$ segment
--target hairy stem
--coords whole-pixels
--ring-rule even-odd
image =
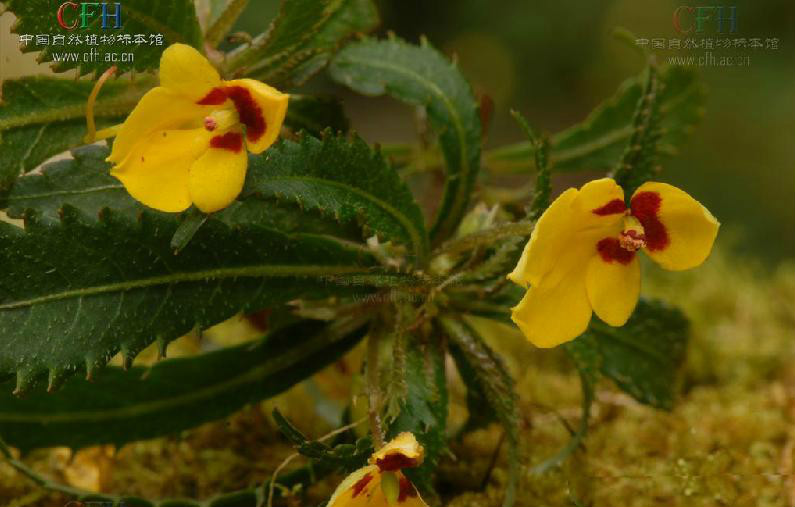
[[[481,246],[487,246],[492,244],[499,240],[511,237],[522,236],[529,236],[532,232],[536,222],[527,220],[529,221],[512,222],[501,224],[491,228],[482,230],[471,234],[450,240],[442,244],[433,254],[438,255],[446,254],[450,255],[472,250]]]

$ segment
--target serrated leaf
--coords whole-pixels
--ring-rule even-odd
[[[330,129],[335,133],[349,131],[349,121],[343,110],[341,102],[334,97],[326,96],[291,95],[285,124],[295,131],[304,130],[314,135],[319,135],[326,129]]]
[[[583,335],[565,346],[567,350],[583,368],[593,371],[598,371],[615,382],[619,387],[640,402],[659,408],[671,410],[674,402],[677,384],[676,377],[684,359],[689,324],[682,312],[657,301],[641,300],[632,316],[624,327],[614,328],[594,319],[588,331]]]
[[[384,40],[366,40],[348,45],[334,57],[330,67],[330,73],[333,79],[365,95],[388,95],[405,102],[425,107],[432,126],[437,132],[446,163],[447,176],[443,196],[431,234],[435,242],[441,241],[452,235],[466,211],[480,165],[481,141],[481,127],[477,104],[469,85],[455,66],[439,52],[428,45],[415,46],[396,39]]]
[[[593,110],[583,122],[552,136],[551,159],[552,171],[573,171],[582,170],[605,171],[612,169],[620,159],[633,132],[632,123],[636,106],[643,92],[644,76],[637,76],[628,79],[621,85],[615,95]],[[689,136],[690,132],[703,114],[705,92],[695,70],[677,66],[661,67],[659,77],[660,85],[659,102],[662,119],[660,126],[662,131],[659,147],[662,154],[674,154]],[[532,167],[534,149],[531,141],[496,150],[489,154],[489,161],[509,165],[515,163],[518,170],[526,170]]]
[[[68,25],[76,21],[79,25],[72,31],[62,28],[55,19],[60,3],[56,4],[50,0],[6,0],[5,5],[17,18],[17,22],[12,29],[13,33],[34,35],[34,40],[22,48],[24,52],[39,52],[38,59],[42,62],[55,61],[55,55],[74,54],[77,61],[62,61],[54,63],[53,68],[57,73],[76,68],[80,75],[101,72],[116,64],[120,73],[132,70],[141,71],[158,67],[161,52],[169,45],[178,42],[201,48],[202,37],[192,0],[126,0],[121,3],[121,29],[114,29],[115,2],[107,2],[108,28],[102,29],[101,3],[95,3],[87,9],[87,27],[81,28],[81,13],[68,7],[64,11],[64,20]],[[81,36],[80,43],[55,44],[37,45],[35,39],[37,34],[63,35],[69,43],[71,36]],[[85,37],[90,35],[98,37],[114,35],[114,42],[89,44]],[[84,61],[84,55],[98,49],[99,54],[95,61]],[[153,44],[150,36],[162,34],[163,38],[161,45]],[[122,35],[129,35],[133,40],[129,43],[120,43],[117,38]],[[147,43],[135,43],[134,39],[137,34],[145,35]],[[122,53],[132,54],[130,61],[122,61]],[[110,55],[115,55],[118,61],[107,61]]]
[[[137,352],[156,339],[168,342],[197,326],[207,327],[242,311],[249,312],[303,296],[317,296],[366,290],[367,286],[387,284],[412,277],[384,273],[366,250],[322,235],[295,233],[287,234],[253,224],[228,225],[211,218],[196,234],[187,248],[175,256],[169,244],[179,221],[172,215],[144,212],[138,221],[106,211],[99,220],[81,214],[72,207],[63,207],[61,223],[27,217],[25,230],[0,222],[0,265],[6,267],[0,275],[0,375],[17,374],[18,391],[26,391],[35,379],[49,372],[51,379],[67,377],[76,370],[102,365],[120,349],[130,362]],[[347,276],[355,276],[357,284],[329,283]]]
[[[136,201],[128,194],[121,183],[109,174],[110,166],[105,160],[109,153],[107,147],[92,145],[72,150],[73,158],[56,161],[42,166],[41,171],[21,177],[10,192],[4,204],[8,206],[7,213],[11,218],[24,218],[26,213],[33,213],[42,220],[60,221],[60,209],[67,205],[77,209],[86,216],[98,218],[102,210],[107,208],[134,219],[147,208]],[[353,245],[361,240],[362,232],[355,223],[341,224],[310,209],[301,210],[295,203],[250,198],[244,201],[237,201],[225,209],[213,215],[214,218],[232,227],[242,224],[253,224],[287,233],[315,234],[336,238]]]
[[[23,218],[27,210],[34,211],[41,219],[57,221],[60,215],[59,210],[67,203],[88,215],[97,217],[103,208],[110,208],[119,213],[135,218],[144,208],[129,196],[120,181],[109,174],[110,164],[104,160],[109,154],[109,150],[104,147],[91,145],[77,149],[72,152],[73,158],[55,161],[44,165],[40,173],[27,175],[19,178],[5,200],[4,205],[8,207],[7,214],[13,218]]]
[[[120,445],[132,441],[151,438],[181,431],[225,416],[248,404],[274,396],[318,371],[355,345],[364,335],[365,326],[331,326],[319,321],[304,321],[279,329],[261,341],[185,358],[163,360],[150,368],[136,367],[128,371],[115,367],[109,367],[98,373],[93,384],[81,378],[71,378],[56,394],[34,393],[20,399],[6,393],[0,394],[0,433],[8,443],[25,451],[34,448],[57,446],[77,448],[106,443]]]
[[[0,192],[8,189],[18,175],[32,170],[49,158],[71,148],[83,144],[83,137],[86,133],[85,109],[87,100],[93,86],[92,82],[43,77],[27,77],[22,79],[4,81],[2,87],[2,104],[0,108]],[[95,117],[99,128],[120,122],[153,83],[152,79],[138,79],[133,83],[123,80],[109,82],[104,85],[95,105]]]
[[[376,234],[384,239],[401,243],[410,248],[414,262],[421,262],[429,251],[422,213],[409,190],[392,167],[388,165],[382,156],[357,137],[350,139],[328,135],[321,140],[307,135],[297,142],[283,141],[268,150],[264,157],[250,159],[250,167],[242,194],[244,198],[253,195],[295,203],[306,209],[315,210],[345,223],[359,223],[365,227],[368,235]]]
[[[467,396],[470,418],[466,428],[474,429],[492,420],[498,420],[505,430],[509,465],[509,480],[506,486],[503,507],[510,507],[514,504],[520,469],[519,446],[519,429],[520,418],[518,406],[518,398],[515,392],[515,383],[502,360],[483,340],[472,327],[462,320],[450,317],[442,317],[439,322],[450,340],[450,350],[467,389]]]
[[[387,440],[391,440],[400,433],[406,431],[413,433],[425,450],[425,459],[422,465],[415,469],[405,469],[404,472],[423,493],[434,495],[431,475],[435,469],[439,456],[446,448],[446,428],[448,405],[448,398],[445,373],[444,353],[437,344],[421,344],[415,336],[407,336],[406,351],[406,383],[408,388],[405,400],[401,403],[400,412],[388,427]]]
[[[242,48],[229,55],[228,68],[275,85],[286,86],[300,84],[327,64],[331,55],[344,40],[357,33],[369,32],[378,24],[378,15],[372,0],[283,0],[279,14],[267,31],[254,39],[249,47]]]

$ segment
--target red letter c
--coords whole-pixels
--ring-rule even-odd
[[[73,30],[77,25],[77,20],[73,21],[72,25],[67,25],[64,20],[63,16],[65,7],[70,6],[73,10],[77,11],[78,6],[75,2],[67,1],[62,4],[59,8],[57,12],[57,20],[61,27],[68,30]]]
[[[696,10],[690,6],[680,6],[676,8],[673,14],[673,25],[675,29],[678,33],[684,34],[688,33],[692,31],[692,21],[689,29],[683,30],[681,26],[680,19],[680,14],[682,9],[686,10],[691,14]]]

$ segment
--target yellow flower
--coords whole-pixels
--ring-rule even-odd
[[[287,110],[288,95],[253,79],[223,81],[213,66],[195,49],[183,44],[173,44],[163,52],[159,68],[160,85],[147,92],[120,127],[108,161],[114,164],[111,174],[120,180],[133,197],[147,206],[163,211],[176,212],[184,210],[193,204],[204,212],[214,212],[227,206],[238,196],[244,183],[248,160],[245,147],[254,154],[261,153],[276,141]]]
[[[683,270],[699,266],[709,255],[720,224],[704,206],[680,189],[664,183],[648,182],[639,187],[630,200],[630,207],[626,208],[623,191],[613,179],[606,178],[588,182],[579,190],[571,188],[562,193],[541,216],[517,265],[507,278],[530,289],[512,312],[512,318],[530,342],[540,347],[553,347],[576,338],[586,330],[593,312],[610,326],[621,326],[626,323],[638,300],[640,289],[640,269],[636,252],[641,249],[660,266],[669,270]]]
[[[405,432],[400,434],[370,457],[368,465],[352,473],[342,481],[328,502],[327,507],[427,507],[414,486],[402,473],[401,469],[419,466],[423,462],[424,450],[412,433]]]

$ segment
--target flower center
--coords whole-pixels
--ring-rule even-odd
[[[645,231],[643,226],[638,219],[631,215],[626,215],[624,218],[624,227],[619,236],[619,243],[622,248],[630,252],[634,252],[646,246],[646,240]]]
[[[214,111],[203,119],[203,125],[206,130],[212,132],[219,128],[222,132],[227,130],[233,126],[239,123],[239,118],[235,111],[227,109],[223,109]]]

